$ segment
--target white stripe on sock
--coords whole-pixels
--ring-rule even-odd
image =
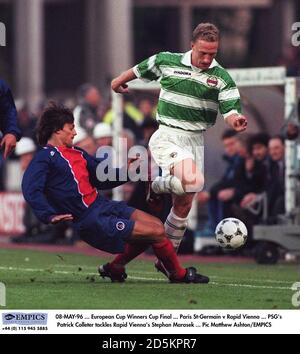
[[[164,225],[166,233],[168,236],[173,245],[176,250],[178,249],[183,238],[187,225],[188,218],[181,218],[177,216],[174,212],[172,207],[170,212]]]

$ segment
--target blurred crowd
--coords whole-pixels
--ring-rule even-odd
[[[204,227],[199,226],[195,236],[196,243],[200,243],[196,248],[199,252],[205,252],[205,243],[201,243],[205,238],[214,239],[214,231],[218,222],[226,217],[237,217],[245,222],[250,234],[250,247],[253,225],[260,223],[276,223],[277,215],[284,213],[284,177],[285,173],[284,156],[284,142],[281,136],[270,137],[264,133],[250,135],[246,133],[240,134],[230,130],[223,132],[222,141],[224,148],[224,157],[227,167],[220,181],[207,190],[198,193],[198,205],[201,210],[207,210],[206,221]],[[60,102],[73,109],[77,133],[73,144],[85,150],[93,156],[99,147],[112,145],[113,128],[112,130],[113,116],[110,104],[106,102],[98,88],[91,84],[86,83],[78,88],[76,100],[68,100]],[[147,147],[149,139],[158,126],[155,118],[155,106],[153,96],[138,96],[135,100],[125,99],[123,109],[124,117],[122,137],[126,139],[127,151],[134,145],[141,145]],[[13,237],[11,241],[16,242],[63,243],[72,244],[77,240],[70,223],[63,223],[58,226],[50,226],[41,224],[26,205],[24,221],[26,230],[24,235]],[[34,115],[30,112],[25,102],[17,102],[18,118],[23,137],[16,147],[15,155],[11,158],[18,158],[22,171],[26,169],[37,148],[35,134],[35,129],[37,118],[44,107],[44,103],[40,105],[39,109]],[[123,186],[124,199],[130,205],[160,217],[163,222],[171,206],[171,197],[167,195],[154,199],[149,198],[149,183],[140,181],[136,183],[128,183]],[[3,171],[5,167],[2,160],[1,167],[0,190],[4,191]],[[188,247],[187,252],[192,251],[193,246],[183,243],[183,248]],[[111,197],[112,191],[106,191],[106,196]],[[193,239],[190,234],[185,239]]]
[[[198,198],[199,206],[207,205],[207,210],[208,218],[203,228],[197,232],[197,241],[196,249],[203,253],[212,251],[210,239],[214,236],[214,230],[221,219],[228,217],[235,217],[242,220],[246,225],[248,229],[248,241],[247,245],[251,249],[253,229],[254,225],[263,223],[268,224],[276,224],[278,220],[278,216],[284,213],[285,167],[285,147],[283,138],[279,135],[270,137],[267,133],[259,133],[251,135],[246,133],[238,134],[234,131],[228,130],[223,133],[222,139],[224,150],[224,159],[227,163],[227,167],[220,181],[211,187],[209,191],[203,191],[198,194]]]

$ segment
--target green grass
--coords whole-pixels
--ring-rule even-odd
[[[98,265],[108,261],[98,257],[70,254],[57,254],[23,250],[10,250],[0,249],[0,281],[6,285],[7,291],[7,308],[12,309],[295,309],[290,301],[293,294],[291,287],[294,282],[300,281],[300,265],[293,265],[259,266],[255,264],[223,264],[210,263],[198,265],[202,273],[210,276],[211,282],[207,285],[185,284],[169,284],[162,275],[155,272],[152,262],[139,260],[134,261],[127,267],[128,279],[124,284],[110,282],[99,278],[96,271]]]

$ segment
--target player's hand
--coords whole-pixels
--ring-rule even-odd
[[[256,200],[257,196],[255,193],[249,193],[245,195],[242,200],[240,204],[241,207],[244,208],[251,204]]]
[[[113,81],[112,79],[111,86],[112,90],[117,93],[126,94],[124,93],[129,93],[128,85],[124,83],[122,84],[119,83],[119,80],[115,79]]]
[[[52,223],[50,224],[56,224],[60,222],[67,221],[72,221],[73,219],[73,218],[72,214],[63,214],[61,215],[57,215],[53,216],[50,222]]]
[[[208,203],[208,202],[210,198],[210,193],[206,191],[202,191],[204,192],[199,192],[197,195],[197,199],[198,203],[199,203],[203,205],[207,203]]]
[[[12,134],[6,134],[3,138],[1,142],[1,149],[4,149],[4,151],[3,155],[5,159],[8,157],[11,152],[15,149],[16,145],[16,136]]]
[[[234,197],[235,191],[235,189],[233,188],[229,188],[219,191],[218,195],[218,199],[221,201],[225,202],[230,200]]]
[[[235,131],[240,132],[246,130],[248,122],[247,123],[247,119],[245,116],[236,114],[232,114],[234,115],[231,115],[226,119],[228,123]]]

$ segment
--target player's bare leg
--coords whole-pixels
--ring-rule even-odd
[[[175,249],[178,250],[187,226],[188,219],[188,215],[191,209],[194,197],[196,193],[202,190],[204,183],[204,178],[202,173],[196,165],[193,159],[189,158],[181,161],[170,169],[171,179],[154,181],[152,185],[158,192],[166,192],[170,191],[172,193],[173,201],[173,207],[170,212],[165,223],[165,230]]]
[[[125,252],[119,255],[110,263],[101,267],[100,270],[100,275],[110,277],[112,281],[124,281],[126,278],[125,265],[142,253],[151,245],[156,256],[164,266],[167,272],[167,275],[171,282],[183,282],[206,283],[210,280],[206,277],[196,273],[196,269],[191,267],[186,269],[180,265],[179,260],[172,244],[166,235],[164,227],[160,220],[146,213],[136,210],[132,215],[131,219],[135,221],[134,229],[125,247]]]
[[[153,216],[152,215],[137,209],[136,209],[132,215],[131,216],[131,220],[138,221],[138,220],[142,220],[146,222],[153,223],[151,224],[155,227],[157,225],[160,227],[162,224],[162,222],[157,218]]]
[[[172,191],[173,206],[167,218],[164,226],[168,237],[172,243],[177,253],[185,232],[188,221],[188,215],[191,209],[194,197],[195,197],[196,193],[202,190],[204,183],[204,179],[203,175],[192,159],[186,159],[175,165],[170,171],[171,175],[177,179],[176,184],[177,189]],[[158,270],[166,274],[165,270],[160,262],[156,262],[155,265]],[[179,182],[184,193],[179,194],[175,192],[181,189],[177,187]],[[169,187],[172,190],[172,186]]]
[[[172,245],[166,236],[165,233],[164,227],[160,220],[155,217],[138,210],[136,210],[132,215],[131,219],[135,221],[134,229],[125,247],[125,252],[119,255],[110,263],[110,267],[117,273],[122,271],[122,268],[133,259],[143,252],[151,245],[153,248],[154,252],[164,265],[168,271],[168,275],[176,279],[184,278],[186,270],[180,266],[178,259]]]

